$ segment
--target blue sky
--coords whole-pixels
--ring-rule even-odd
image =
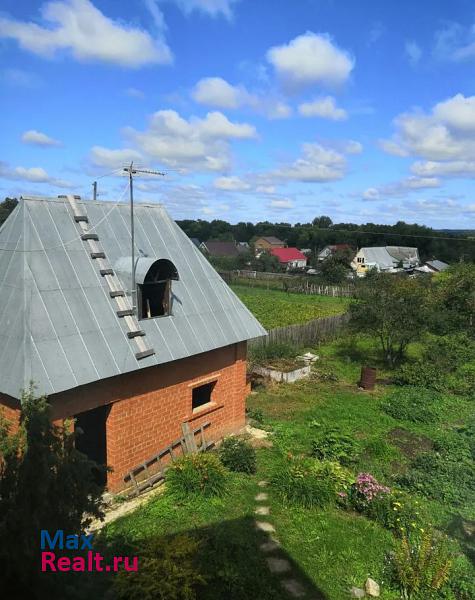
[[[163,202],[175,218],[221,218],[232,222],[260,220],[306,222],[323,213],[337,221],[393,223],[400,220],[439,227],[475,227],[475,198],[472,192],[475,170],[475,8],[466,0],[445,1],[305,0],[85,0],[2,0],[0,11],[0,69],[2,132],[2,152],[0,156],[0,195],[76,193],[89,198],[93,179],[98,178],[101,199],[126,198],[126,179],[118,175],[100,177],[133,160],[137,165],[165,170],[164,178],[143,177],[135,181],[138,199]]]

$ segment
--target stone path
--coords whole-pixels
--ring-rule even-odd
[[[305,598],[306,594],[304,586],[295,578],[292,577],[292,566],[289,560],[282,557],[280,541],[274,535],[276,531],[271,522],[255,519],[255,525],[258,530],[269,534],[269,539],[261,544],[259,548],[262,553],[266,554],[266,562],[270,572],[280,579],[280,583],[283,589],[293,598]],[[255,511],[256,516],[269,516],[271,511],[268,505],[264,504],[268,499],[268,492],[260,492],[255,496],[256,506]],[[259,481],[258,486],[263,489],[268,486],[268,481]]]

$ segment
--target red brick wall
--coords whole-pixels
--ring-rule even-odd
[[[10,433],[15,433],[18,428],[20,416],[20,401],[4,394],[0,394],[0,415],[7,420],[10,425]]]
[[[245,420],[245,399],[249,391],[246,381],[246,343],[241,343],[177,361],[100,381],[50,396],[54,419],[63,419],[104,404],[112,404],[107,420],[107,463],[115,470],[108,477],[108,488],[115,492],[123,486],[123,476],[131,469],[158,452],[182,435],[182,424],[188,422],[191,430],[206,422],[211,422],[211,426],[206,430],[207,439],[217,439],[223,435],[241,429]],[[191,406],[193,386],[217,380],[213,390],[212,404],[193,414]]]

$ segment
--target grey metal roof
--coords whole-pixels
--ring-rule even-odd
[[[432,261],[427,261],[426,264],[433,269],[440,272],[446,270],[449,266],[448,264],[442,261],[438,260],[430,260]]]
[[[394,267],[396,263],[395,259],[390,255],[385,247],[365,247],[360,250],[364,252],[365,264],[368,265],[378,265],[380,269],[389,269]]]
[[[400,261],[412,263],[419,263],[419,256],[418,249],[415,247],[388,246],[387,246],[386,248],[390,255],[394,257],[398,262]]]
[[[32,379],[41,393],[52,394],[94,381],[183,358],[263,335],[265,330],[230,289],[161,205],[137,204],[135,211],[135,236],[137,257],[142,251],[147,257],[171,259],[178,271],[180,281],[172,281],[172,316],[141,320],[139,325],[145,332],[148,346],[154,347],[155,354],[138,362],[123,319],[118,318],[106,284],[79,233],[67,199],[28,197],[23,199],[0,229],[0,392],[17,398]],[[128,205],[105,202],[78,201],[78,205],[85,211],[112,268],[131,253]]]

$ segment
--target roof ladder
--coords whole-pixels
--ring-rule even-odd
[[[58,197],[67,199],[73,215],[73,218],[80,231],[81,240],[88,244],[88,252],[95,265],[97,265],[100,274],[106,282],[109,289],[109,295],[112,301],[116,303],[115,311],[118,317],[125,322],[127,330],[127,337],[136,347],[135,358],[138,361],[155,354],[155,350],[148,347],[145,341],[145,332],[141,329],[134,310],[126,296],[125,292],[122,288],[121,284],[114,271],[107,261],[105,252],[99,247],[99,238],[98,234],[92,231],[90,226],[88,217],[84,209],[84,203],[80,209],[76,200],[80,200],[80,196],[67,195]]]

